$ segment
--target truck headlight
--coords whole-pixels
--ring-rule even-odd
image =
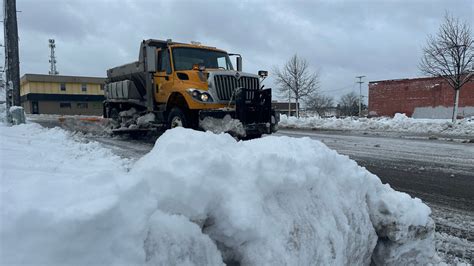
[[[199,90],[198,89],[190,88],[191,89],[187,89],[187,91],[193,98],[194,99],[203,102],[212,102],[213,100],[211,96],[208,92]]]
[[[200,96],[201,101],[206,102],[210,99],[210,95],[206,93],[202,93]]]

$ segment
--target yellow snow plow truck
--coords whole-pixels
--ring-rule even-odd
[[[267,71],[259,71],[258,75],[242,72],[242,57],[238,54],[229,54],[222,50],[193,42],[189,44],[150,39],[141,43],[138,61],[107,70],[107,79],[104,89],[105,96],[103,116],[112,120],[114,133],[128,133],[171,128],[179,126],[201,130],[209,130],[215,132],[227,132],[239,138],[255,138],[275,132],[278,126],[278,118],[271,106],[271,89],[264,89],[260,82],[267,76]],[[236,56],[236,70],[234,70],[229,56]]]

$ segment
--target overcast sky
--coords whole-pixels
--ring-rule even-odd
[[[107,68],[137,60],[140,40],[149,38],[170,39],[181,42],[198,41],[206,45],[215,46],[228,51],[242,54],[244,61],[244,71],[255,72],[262,69],[271,71],[275,66],[281,66],[295,53],[307,59],[313,71],[319,70],[321,77],[321,92],[336,98],[351,91],[358,91],[355,76],[366,75],[365,81],[405,78],[421,76],[417,67],[427,35],[436,33],[446,10],[472,25],[474,20],[474,0],[452,0],[440,1],[434,0],[306,1],[200,1],[94,0],[17,0],[20,47],[21,73],[49,73],[49,58],[48,38],[56,39],[57,68],[62,75],[105,76]],[[266,86],[275,87],[273,80],[269,79]],[[367,82],[362,93],[367,95]]]

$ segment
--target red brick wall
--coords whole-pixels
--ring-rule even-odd
[[[411,117],[416,107],[438,107],[436,106],[452,107],[454,102],[454,90],[441,78],[419,78],[417,79],[391,80],[372,82],[369,83],[369,114],[373,116],[392,116],[396,113],[404,113]],[[470,81],[463,86],[460,92],[459,107],[474,107],[474,81]]]

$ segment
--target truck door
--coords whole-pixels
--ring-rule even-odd
[[[158,50],[158,70],[155,75],[155,99],[157,103],[166,103],[168,97],[172,91],[173,83],[173,78],[169,50],[168,48]]]

